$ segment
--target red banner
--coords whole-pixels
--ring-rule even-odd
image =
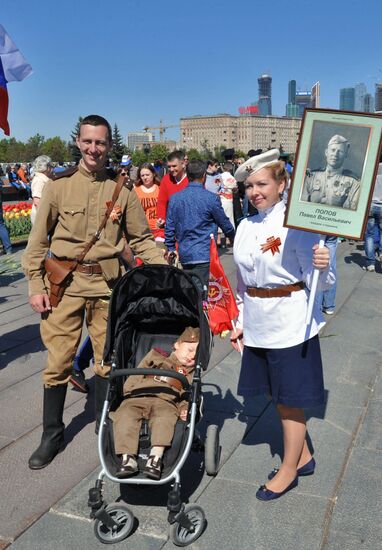
[[[216,335],[228,330],[232,330],[232,322],[238,315],[238,309],[236,303],[229,281],[225,274],[219,258],[215,240],[211,237],[210,250],[210,275],[208,295],[208,311],[209,323],[212,333]]]

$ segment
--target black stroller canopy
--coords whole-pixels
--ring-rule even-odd
[[[107,334],[104,355],[104,360],[110,363],[118,334],[128,326],[132,326],[137,330],[154,333],[168,331],[173,334],[180,334],[186,326],[200,326],[199,361],[205,370],[208,366],[210,342],[210,332],[207,319],[203,311],[201,294],[190,276],[183,271],[173,267],[164,265],[145,265],[132,270],[124,275],[114,288],[110,302]]]

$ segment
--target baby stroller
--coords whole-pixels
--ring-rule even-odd
[[[98,438],[98,450],[102,468],[94,487],[89,490],[89,505],[91,509],[91,517],[95,519],[94,528],[96,536],[101,542],[109,544],[123,540],[133,531],[135,519],[131,511],[124,503],[117,502],[107,505],[103,499],[102,490],[105,476],[115,483],[135,485],[161,485],[172,482],[167,503],[171,540],[178,546],[185,546],[195,541],[202,533],[207,522],[201,506],[181,503],[180,472],[192,447],[205,451],[205,469],[208,475],[216,475],[220,458],[219,435],[217,426],[209,425],[205,445],[197,438],[195,426],[201,415],[201,373],[207,368],[211,351],[212,339],[207,318],[203,310],[202,297],[191,276],[174,267],[158,265],[146,265],[129,271],[117,284],[111,297],[104,361],[112,365],[107,393],[103,408]],[[123,384],[127,376],[142,375],[156,375],[159,371],[152,369],[135,368],[148,351],[155,347],[170,353],[173,344],[187,326],[200,327],[200,335],[192,384],[190,385],[184,375],[174,371],[161,370],[161,375],[179,379],[187,392],[189,405],[187,421],[177,421],[171,447],[164,451],[162,477],[158,480],[149,479],[141,474],[150,451],[150,433],[147,421],[143,420],[140,432],[138,458],[139,474],[133,478],[120,479],[115,476],[121,460],[114,452],[112,421],[108,413],[115,410],[123,400]]]

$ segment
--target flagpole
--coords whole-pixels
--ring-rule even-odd
[[[311,321],[316,292],[318,283],[318,279],[320,272],[320,270],[316,268],[313,273],[312,282],[311,286],[307,312],[305,321],[306,325],[309,325]],[[325,241],[324,237],[320,236],[318,248],[323,248]]]
[[[242,343],[238,338],[237,342],[241,356],[243,356],[243,348]],[[236,332],[236,325],[234,321],[235,320],[231,320],[231,324],[234,331]]]

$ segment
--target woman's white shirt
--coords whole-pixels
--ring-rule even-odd
[[[316,335],[324,323],[320,306],[315,304],[311,321],[308,326],[305,322],[309,293],[307,289],[291,293],[290,297],[268,298],[250,297],[246,291],[247,287],[271,288],[303,281],[310,288],[313,272],[312,260],[314,244],[318,244],[320,235],[287,228],[283,226],[285,214],[285,204],[281,201],[271,208],[243,220],[238,227],[234,244],[234,257],[238,270],[238,278],[237,301],[239,309],[238,328],[243,328],[244,344],[248,346],[274,349],[294,346]],[[335,274],[327,268],[319,277],[319,289],[328,288],[335,280]],[[275,238],[275,245],[264,252],[262,246],[267,245],[267,239]]]

